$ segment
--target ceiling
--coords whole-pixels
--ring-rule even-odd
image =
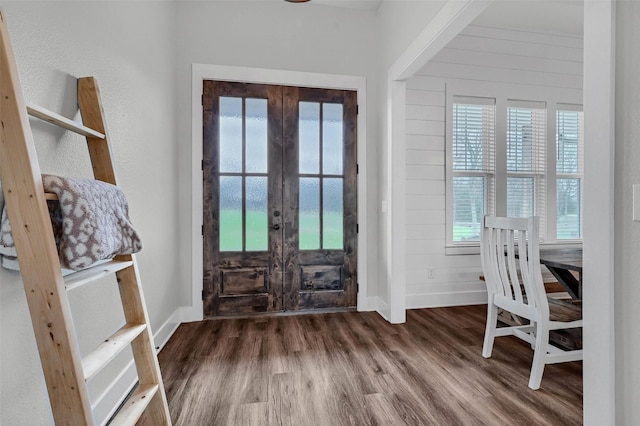
[[[539,32],[563,34],[582,36],[583,32],[583,0],[494,0],[491,5],[472,23],[479,25],[503,28],[513,28]],[[383,0],[313,0],[313,4],[377,11]],[[384,1],[398,1],[396,0],[384,0]],[[407,1],[418,1],[416,0],[403,0]]]
[[[377,11],[383,0],[312,0],[313,3],[331,6],[342,7],[357,9]]]

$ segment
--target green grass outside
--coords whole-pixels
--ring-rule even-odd
[[[241,212],[232,210],[220,210],[220,251],[242,251],[242,217]],[[268,251],[267,214],[263,212],[247,211],[246,224],[246,231],[247,251]],[[323,248],[330,249],[343,249],[343,218],[341,214],[328,212],[324,214],[325,222]],[[305,250],[318,249],[320,245],[319,236],[319,223],[317,215],[300,213],[300,249]]]

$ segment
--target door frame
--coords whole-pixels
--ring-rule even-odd
[[[357,261],[357,272],[359,287],[357,297],[357,311],[367,311],[372,309],[368,304],[367,273],[367,246],[368,226],[366,214],[367,207],[366,120],[366,77],[360,76],[339,75],[292,71],[193,63],[192,68],[192,111],[191,190],[191,255],[192,299],[190,309],[184,313],[182,321],[199,321],[203,319],[203,302],[201,297],[203,285],[202,226],[203,209],[202,156],[203,140],[202,97],[204,80],[216,80],[251,83],[346,90],[352,90],[357,92],[358,115],[357,120],[357,160],[359,171],[357,178],[358,208],[358,241],[359,253]]]

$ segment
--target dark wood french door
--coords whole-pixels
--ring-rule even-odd
[[[204,215],[203,219],[204,261],[203,299],[205,317],[241,314],[355,306],[357,289],[356,262],[357,257],[356,132],[357,109],[355,92],[336,90],[209,81],[203,81],[203,145]]]

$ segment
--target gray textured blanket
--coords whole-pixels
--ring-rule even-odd
[[[46,192],[52,192],[58,196],[59,202],[49,203],[50,214],[62,265],[65,269],[78,270],[86,268],[98,261],[111,258],[120,254],[132,254],[141,250],[142,244],[128,217],[128,204],[124,195],[120,188],[102,181],[61,177],[50,175],[43,175],[43,184]],[[3,209],[0,225],[0,256],[2,256],[2,266],[11,269],[17,269],[15,248],[6,209]]]

